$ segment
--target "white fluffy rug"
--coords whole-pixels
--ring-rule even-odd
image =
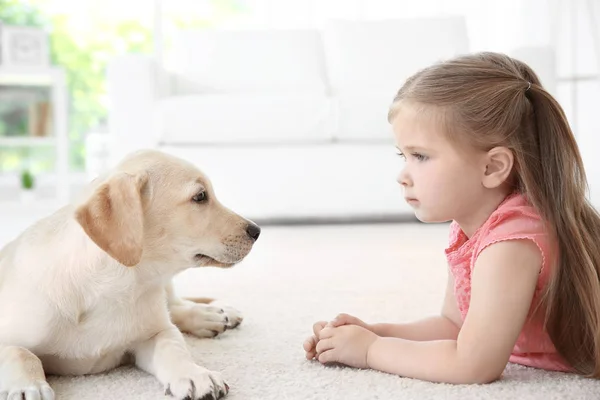
[[[418,224],[393,225],[274,227],[266,228],[251,255],[241,264],[230,270],[207,269],[187,271],[177,279],[177,287],[183,295],[214,296],[241,310],[246,318],[241,326],[215,339],[188,338],[188,343],[197,362],[205,367],[222,372],[231,388],[228,400],[332,399],[425,399],[432,398],[455,399],[600,399],[600,382],[560,373],[551,373],[509,364],[501,381],[489,385],[463,386],[429,383],[366,370],[324,366],[304,359],[302,342],[310,333],[313,321],[334,317],[339,312],[352,313],[368,321],[402,321],[418,318],[438,312],[442,299],[446,269],[443,249],[446,243],[447,225],[429,226]],[[60,399],[145,399],[164,399],[163,388],[151,375],[126,366],[104,375],[81,377],[50,377],[49,381]]]

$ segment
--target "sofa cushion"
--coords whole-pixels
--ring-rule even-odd
[[[210,177],[217,196],[222,203],[248,218],[254,219],[303,218],[371,217],[380,218],[387,215],[415,215],[403,199],[402,191],[395,179],[403,165],[396,153],[392,140],[387,143],[375,144],[356,143],[352,144],[319,144],[268,146],[256,146],[252,147],[232,145],[225,147],[161,146],[162,150],[183,158],[195,164]]]
[[[173,68],[177,75],[175,94],[237,92],[311,92],[324,93],[327,89],[326,82],[322,39],[319,31],[306,29],[270,30],[205,30],[179,31],[175,36],[173,47]]]
[[[208,144],[231,143],[259,143],[324,142],[331,139],[331,109],[330,102],[325,96],[292,94],[212,94],[210,95],[191,95],[167,98],[158,102],[156,106],[156,125],[161,142],[168,144]]]

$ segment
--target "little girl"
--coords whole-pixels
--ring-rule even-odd
[[[577,144],[561,107],[543,87],[535,73],[526,64],[501,54],[487,52],[462,56],[428,67],[408,79],[395,98],[389,113],[397,146],[405,165],[398,178],[406,199],[422,222],[450,222],[450,244],[445,251],[449,266],[448,283],[441,315],[405,324],[369,324],[344,313],[329,322],[317,322],[313,328],[315,334],[303,343],[307,358],[325,363],[336,362],[359,368],[369,368],[413,378],[447,383],[486,383],[498,379],[509,361],[543,369],[574,372],[589,377],[600,378],[600,216],[586,198],[586,178]]]

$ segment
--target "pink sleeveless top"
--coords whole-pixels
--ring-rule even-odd
[[[521,239],[532,240],[542,252],[542,266],[529,315],[523,328],[514,347],[509,362],[550,370],[571,371],[570,367],[558,354],[543,326],[543,313],[538,317],[532,317],[533,308],[538,303],[544,287],[548,280],[558,247],[550,238],[539,215],[522,194],[512,194],[505,199],[482,226],[469,239],[456,222],[452,222],[450,229],[450,246],[445,250],[450,269],[455,279],[455,294],[459,309],[464,321],[469,308],[471,289],[471,274],[477,258],[483,249],[490,245],[504,240]]]

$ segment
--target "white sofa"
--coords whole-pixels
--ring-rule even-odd
[[[210,176],[221,201],[244,215],[259,221],[274,220],[396,219],[413,216],[395,180],[402,165],[395,153],[392,132],[387,120],[387,110],[396,92],[408,76],[429,63],[469,51],[466,23],[461,17],[379,21],[335,21],[323,30],[217,31],[208,30],[181,32],[173,43],[174,66],[168,71],[148,56],[128,55],[111,60],[107,74],[110,105],[108,128],[111,136],[110,165],[137,148],[158,148],[192,161]]]

